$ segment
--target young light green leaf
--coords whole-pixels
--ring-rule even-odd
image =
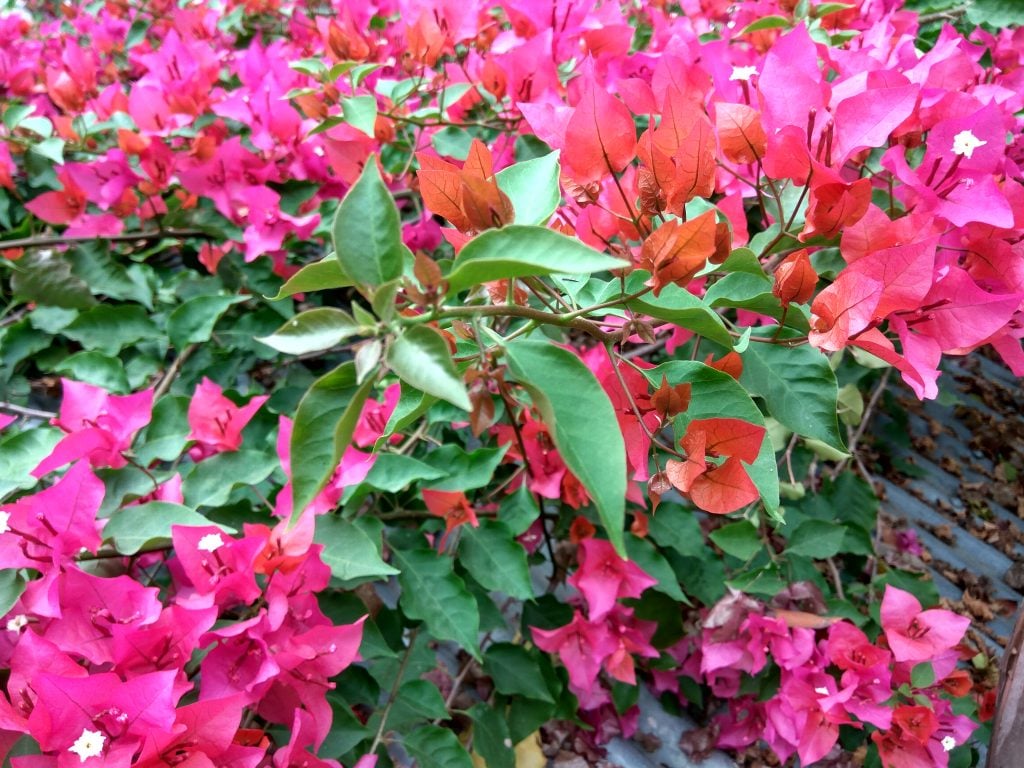
[[[424,622],[432,635],[437,639],[454,641],[476,658],[480,658],[478,645],[479,613],[477,603],[460,578],[452,572],[452,559],[427,549],[403,550],[395,547],[392,552],[393,561],[401,571],[398,578],[401,589],[400,606],[408,617]]]
[[[191,508],[183,505],[160,501],[154,501],[145,504],[123,507],[110,517],[103,530],[104,541],[109,542],[115,551],[124,555],[133,555],[144,550],[168,545],[171,540],[171,529],[172,525],[193,526],[211,525],[208,519]]]
[[[454,367],[448,345],[437,331],[421,325],[408,328],[395,338],[388,348],[386,359],[387,366],[406,383],[428,394],[447,401],[468,412],[472,407],[464,382]]]
[[[845,443],[840,433],[838,422],[838,391],[836,379],[826,356],[819,350],[808,345],[793,347],[763,343],[752,343],[742,356],[744,364],[740,382],[753,395],[763,398],[770,414],[787,427],[802,436],[819,440],[836,450],[845,451]]]
[[[229,307],[246,300],[244,296],[201,295],[191,298],[179,306],[167,317],[167,332],[172,345],[179,349],[193,343],[202,343],[210,340],[216,323]]]
[[[540,412],[567,467],[578,478],[593,500],[610,540],[621,555],[625,555],[623,537],[626,485],[626,462],[624,441],[611,402],[595,376],[575,354],[549,343],[518,339],[506,346],[506,356],[512,376],[529,391],[535,405]]]
[[[0,569],[0,610],[4,614],[8,613],[23,593],[28,583],[20,576],[17,568]]]
[[[302,398],[297,409],[290,444],[293,492],[293,520],[303,511],[329,480],[349,444],[363,405],[372,387],[373,378],[369,377],[361,384],[357,384],[355,363],[350,360],[318,379]]]
[[[559,152],[555,151],[541,157],[523,161],[507,167],[496,174],[496,180],[499,187],[509,198],[513,205],[516,223],[522,225],[542,225],[546,223],[561,201],[559,178],[560,173]]]
[[[370,95],[363,95],[340,99],[345,122],[372,138],[376,137],[374,130],[377,115],[377,104],[375,96]]]
[[[332,254],[320,261],[306,265],[285,282],[278,292],[271,300],[275,301],[301,293],[333,289],[351,286],[354,282],[344,272],[339,262]]]
[[[546,275],[556,273],[581,274],[618,269],[628,266],[624,261],[599,252],[576,239],[542,227],[511,225],[498,229],[487,230],[473,239],[461,249],[447,278],[450,293],[454,294],[485,282],[502,279]]]
[[[345,520],[333,515],[320,515],[316,520],[315,541],[325,546],[320,556],[336,578],[345,581],[385,578],[398,573],[396,569],[384,562],[381,556],[381,541],[382,525],[378,519],[366,517],[351,521]]]
[[[257,337],[258,341],[282,353],[298,355],[328,349],[357,334],[362,330],[352,317],[345,311],[331,307],[321,307],[305,311],[284,323],[275,333],[264,337]]]
[[[478,527],[463,526],[459,542],[459,559],[473,577],[486,589],[501,592],[511,597],[525,600],[533,597],[533,589],[531,584],[525,549],[514,539],[511,531],[501,521],[482,519]]]
[[[347,193],[338,208],[333,225],[333,238],[336,257],[344,273],[361,285],[376,286],[401,276],[404,254],[399,215],[392,196],[381,178],[376,157],[370,156],[358,180]]]

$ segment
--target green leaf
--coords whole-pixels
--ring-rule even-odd
[[[841,550],[846,533],[846,528],[842,524],[819,520],[805,520],[788,537],[788,545],[786,552],[792,555],[800,555],[823,560],[838,554]]]
[[[446,471],[410,457],[393,453],[382,453],[377,456],[372,467],[363,482],[370,487],[390,493],[396,493],[408,488],[418,481],[427,480],[437,480],[446,476]]]
[[[35,107],[30,104],[12,104],[4,110],[2,119],[5,126],[9,131],[13,131],[24,119],[33,113]]]
[[[501,521],[484,519],[479,522],[479,527],[463,526],[459,542],[459,559],[476,581],[488,590],[501,592],[509,596],[524,600],[532,598],[533,593],[525,549],[515,540],[511,531]]]
[[[394,703],[388,715],[387,726],[389,730],[405,730],[409,725],[418,721],[440,719],[447,719],[448,713],[444,700],[436,685],[426,680],[418,679],[405,681],[398,690]]]
[[[744,561],[748,560],[762,549],[764,545],[755,526],[747,520],[741,520],[724,526],[710,533],[709,538],[727,554]]]
[[[783,16],[772,15],[765,16],[744,27],[737,35],[742,36],[757,31],[770,29],[787,28],[792,25],[790,20]]]
[[[136,452],[137,461],[144,466],[149,466],[155,460],[171,461],[177,458],[182,452],[188,440],[190,428],[187,418],[189,399],[184,397],[165,396],[158,400],[154,406],[151,420],[142,439],[138,441],[139,446]]]
[[[688,410],[675,419],[676,434],[682,434],[689,422],[695,419],[720,418],[739,418],[761,426],[765,424],[763,415],[744,388],[729,375],[693,361],[671,361],[644,372],[653,387],[659,386],[663,375],[672,386],[689,382],[692,386],[692,400]],[[774,514],[779,508],[779,482],[774,450],[770,439],[766,435],[755,463],[747,467],[749,475],[756,486],[767,509]]]
[[[169,545],[171,538],[171,529],[172,525],[193,526],[204,526],[211,525],[211,521],[190,507],[162,501],[155,501],[144,504],[124,507],[116,512],[110,517],[103,530],[103,538],[105,542],[110,542],[114,550],[123,555],[133,555],[141,551]]]
[[[330,307],[321,307],[302,312],[286,322],[273,334],[263,337],[256,337],[258,341],[282,353],[298,355],[328,349],[357,334],[362,330],[353,318],[345,311]]]
[[[247,300],[244,296],[201,295],[190,299],[179,306],[168,316],[167,331],[171,344],[180,349],[190,344],[209,341],[212,336],[214,327],[219,319],[230,306]]]
[[[119,300],[131,300],[143,305],[148,309],[152,309],[152,290],[146,279],[146,271],[150,268],[136,263],[126,267],[119,263],[109,252],[107,248],[82,244],[68,252],[67,256],[72,265],[72,272],[86,283],[94,294],[100,295]]]
[[[911,687],[918,689],[928,688],[935,683],[935,673],[934,668],[931,662],[925,661],[914,665],[911,671]]]
[[[443,479],[428,483],[428,487],[435,490],[464,491],[483,487],[490,482],[497,467],[501,462],[508,449],[508,445],[495,448],[480,448],[468,453],[455,444],[447,444],[439,447],[422,456],[422,461],[445,473]]]
[[[650,537],[662,547],[673,549],[680,554],[700,558],[706,548],[702,531],[694,513],[672,504],[662,504],[650,518],[649,525]]]
[[[379,450],[393,434],[400,432],[419,418],[436,402],[436,398],[406,384],[400,384],[401,395],[398,402],[387,423],[381,436],[375,445],[374,450]]]
[[[1007,27],[1024,25],[1024,6],[1017,0],[975,0],[967,5],[966,17],[972,24],[984,24],[997,29]]]
[[[401,590],[400,605],[405,614],[415,620],[423,621],[432,635],[437,639],[454,641],[475,658],[480,659],[478,644],[479,614],[477,603],[460,578],[452,572],[452,562],[450,558],[426,549],[403,550],[395,547],[392,552],[393,562],[401,569],[398,578]]]
[[[54,372],[76,380],[98,386],[116,394],[126,394],[130,389],[123,363],[119,358],[108,356],[96,351],[83,351],[67,357],[54,367]]]
[[[625,305],[633,310],[650,316],[656,319],[670,322],[693,331],[698,334],[727,347],[732,347],[733,340],[719,315],[698,298],[683,288],[671,284],[664,287],[657,298],[651,292],[630,301]],[[611,281],[599,301],[609,300],[621,294],[632,294],[642,289],[649,273],[641,271],[635,271],[627,277],[624,290],[618,281]]]
[[[63,160],[65,141],[57,137],[51,137],[30,145],[29,151],[40,156],[50,160],[57,164],[62,164]]]
[[[363,95],[340,99],[345,122],[372,138],[375,138],[375,126],[377,115],[377,102],[375,97],[371,95]]]
[[[72,274],[71,265],[57,253],[38,250],[19,259],[11,277],[11,288],[14,296],[46,306],[53,306],[71,309],[88,309],[96,304],[87,284],[78,277]]]
[[[386,363],[404,382],[428,394],[451,403],[467,412],[472,408],[464,382],[454,366],[447,343],[437,331],[426,326],[419,325],[408,328],[394,339],[387,349]]]
[[[561,202],[559,152],[555,151],[541,157],[514,164],[496,173],[496,180],[499,188],[508,195],[515,212],[515,222],[520,225],[544,225]]]
[[[492,678],[495,687],[500,693],[510,696],[520,696],[554,704],[554,699],[539,666],[538,654],[529,652],[522,646],[510,643],[495,643],[488,648],[484,655],[483,666],[485,673]]]
[[[81,314],[63,330],[62,334],[77,342],[87,349],[95,349],[110,355],[115,355],[123,348],[142,340],[155,338],[160,335],[157,327],[151,320],[143,307],[137,305],[125,304],[119,305],[101,304]]]
[[[355,363],[350,360],[318,379],[310,388],[300,402],[296,412],[290,444],[293,492],[293,518],[302,513],[329,480],[349,444],[364,403],[372,387],[373,377],[368,377],[361,385],[357,385]]]
[[[416,730],[403,738],[403,746],[415,762],[416,768],[473,768],[472,761],[454,733],[449,729],[428,725]]]
[[[0,615],[8,613],[23,593],[28,583],[19,575],[18,569],[12,568],[0,570]]]
[[[658,552],[651,542],[629,534],[626,538],[626,547],[629,558],[633,561],[646,573],[658,581],[652,588],[682,603],[690,604],[689,600],[680,588],[678,579],[667,560]]]
[[[593,500],[610,540],[620,554],[624,555],[623,529],[625,516],[626,466],[625,447],[612,404],[595,376],[575,354],[550,343],[518,339],[507,345],[505,352],[511,375],[528,390],[569,470],[578,478]]]
[[[220,453],[204,460],[195,466],[189,474],[183,479],[182,490],[186,504],[193,507],[209,506],[213,507],[225,505],[228,501],[232,490],[239,485],[254,485],[265,480],[278,465],[277,457],[253,450],[242,449],[238,451]]]
[[[474,238],[461,249],[447,278],[450,295],[492,280],[548,275],[555,273],[583,274],[618,269],[628,266],[624,261],[601,253],[578,240],[546,228],[533,226],[511,225],[498,229],[488,230]]]
[[[516,768],[516,757],[507,721],[499,711],[485,704],[476,704],[468,713],[473,722],[473,749],[486,763],[487,768]]]
[[[13,490],[32,487],[38,482],[30,473],[42,460],[48,456],[63,436],[62,432],[55,428],[42,426],[4,436],[0,442],[0,498]]]
[[[348,191],[337,210],[332,229],[336,257],[344,272],[358,284],[376,286],[401,276],[405,249],[402,241],[399,215],[391,194],[381,179],[376,158],[371,154],[359,179]]]
[[[396,569],[384,562],[381,556],[381,536],[383,525],[375,518],[358,518],[353,521],[345,520],[333,515],[320,515],[316,520],[315,541],[325,546],[320,557],[330,568],[334,577],[343,581],[384,578],[399,573]]]
[[[770,414],[787,427],[801,436],[819,440],[840,452],[846,449],[838,427],[838,390],[835,375],[826,356],[819,350],[809,345],[794,347],[759,342],[751,344],[743,354],[744,365],[740,382],[753,395],[763,398]]]
[[[333,289],[351,286],[354,282],[343,271],[341,265],[334,256],[331,255],[321,261],[309,264],[303,267],[284,283],[277,294],[271,300],[275,301],[301,293]]]

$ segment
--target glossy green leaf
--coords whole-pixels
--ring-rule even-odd
[[[495,643],[488,648],[484,655],[483,665],[485,673],[491,677],[497,690],[501,693],[510,696],[521,696],[554,704],[554,699],[542,673],[536,652],[527,651],[524,647],[510,643]]]
[[[416,763],[416,768],[473,768],[472,760],[455,735],[450,729],[429,725],[420,728],[405,736],[402,741],[403,746]]]
[[[625,305],[635,311],[663,321],[670,322],[693,331],[698,334],[725,346],[732,346],[732,338],[719,315],[700,299],[679,286],[671,284],[664,287],[656,298],[651,292],[630,301]],[[602,301],[610,300],[618,295],[635,293],[643,289],[645,281],[649,276],[648,272],[636,271],[627,277],[624,290],[618,281],[612,281],[600,299]]]
[[[435,490],[464,491],[484,487],[490,482],[497,467],[501,462],[508,449],[508,445],[492,448],[480,448],[468,452],[453,444],[445,444],[421,456],[422,461],[439,470],[444,470],[445,476],[441,479],[427,483],[428,487]]]
[[[333,238],[336,257],[344,273],[361,285],[376,286],[401,276],[405,249],[402,241],[399,215],[392,196],[381,178],[376,157],[370,156],[357,182],[348,191],[338,208],[333,225]]]
[[[787,28],[791,25],[791,21],[783,16],[769,15],[761,18],[744,27],[737,35],[742,36],[757,31],[771,29]]]
[[[317,495],[331,477],[349,444],[364,403],[372,389],[373,378],[369,377],[361,384],[357,384],[355,363],[349,361],[315,381],[300,402],[295,416],[290,447],[293,492],[293,517],[299,515]]]
[[[232,305],[245,301],[247,297],[241,296],[203,295],[191,298],[179,306],[167,317],[167,333],[172,345],[179,349],[193,343],[202,343],[210,340],[214,327],[219,319]]]
[[[447,719],[448,713],[443,697],[435,684],[423,679],[405,681],[398,690],[394,703],[388,715],[387,729],[406,730],[409,725],[421,721],[428,721],[436,719]]]
[[[155,460],[172,461],[181,454],[188,440],[190,428],[187,418],[189,398],[185,397],[164,396],[157,401],[153,408],[151,420],[142,438],[137,441],[136,458],[144,466],[149,466]]]
[[[549,275],[555,273],[582,274],[620,269],[628,265],[624,261],[599,252],[576,239],[542,227],[511,225],[498,229],[488,230],[475,237],[461,249],[447,278],[450,293],[456,293],[485,282],[508,278]]]
[[[108,355],[116,355],[123,348],[143,340],[159,337],[160,332],[143,307],[131,304],[114,305],[110,304],[101,304],[82,313],[70,324],[61,333],[89,350],[98,350]]]
[[[357,334],[362,330],[350,314],[340,309],[329,307],[319,307],[302,312],[286,322],[270,336],[258,337],[257,340],[282,353],[297,355],[328,349]]]
[[[521,225],[541,225],[547,222],[561,201],[559,152],[555,151],[541,157],[517,163],[507,167],[496,174],[496,180],[499,187],[509,197],[515,212],[515,223]]]
[[[379,450],[388,440],[391,436],[401,431],[418,419],[436,402],[436,398],[404,383],[400,387],[400,395],[399,400],[375,446],[375,450]]]
[[[244,448],[238,451],[220,453],[196,464],[190,473],[183,478],[182,489],[186,504],[193,507],[212,506],[222,506],[228,502],[232,490],[239,485],[254,485],[265,480],[278,465],[277,456]]]
[[[480,621],[477,603],[460,578],[452,572],[452,560],[431,550],[422,549],[404,550],[396,547],[392,553],[392,560],[400,570],[398,578],[401,589],[400,605],[405,614],[413,619],[425,622],[427,629],[437,639],[454,641],[475,658],[479,658],[478,639]]]
[[[386,578],[399,572],[384,561],[381,556],[381,544],[382,524],[376,518],[359,518],[353,521],[345,520],[333,515],[321,515],[316,518],[315,541],[325,546],[320,556],[335,578],[345,581]]]
[[[468,712],[473,724],[473,749],[486,763],[487,768],[516,768],[516,758],[507,721],[499,711],[485,704],[477,704]]]
[[[624,554],[623,531],[625,514],[626,468],[625,447],[612,404],[595,376],[575,354],[555,345],[539,341],[517,340],[506,346],[506,357],[511,375],[529,391],[535,405],[540,412],[567,467],[578,478],[593,500],[610,540],[620,554]]]
[[[141,551],[168,545],[171,541],[172,525],[193,526],[211,525],[209,520],[191,508],[183,505],[160,501],[153,501],[145,504],[124,507],[113,514],[103,529],[103,538],[120,554],[133,555]]]
[[[408,488],[414,483],[421,481],[436,481],[448,475],[445,470],[408,456],[392,453],[379,453],[364,481],[367,486],[390,493],[396,493]]]
[[[53,306],[71,309],[87,309],[97,304],[87,283],[72,273],[71,264],[58,254],[48,251],[28,253],[18,260],[11,274],[11,288],[14,296],[46,306]]]
[[[125,394],[130,390],[123,363],[119,358],[109,356],[97,351],[82,351],[69,356],[53,368],[54,372],[75,380],[101,387],[112,393]]]
[[[642,539],[630,534],[626,538],[626,547],[629,558],[633,561],[646,573],[658,581],[652,588],[680,602],[687,604],[691,603],[680,588],[678,580],[669,563],[657,550],[650,541]]]
[[[740,520],[717,529],[709,534],[710,540],[727,554],[744,561],[748,560],[762,549],[764,545],[755,526],[747,520]]]
[[[34,428],[12,434],[0,434],[0,464],[0,497],[19,488],[28,488],[36,484],[37,480],[29,474],[49,454],[64,435],[60,430],[46,426],[39,426]]]
[[[740,381],[751,394],[763,398],[770,414],[787,427],[801,436],[819,440],[838,451],[845,451],[845,443],[840,433],[838,422],[838,390],[835,375],[826,356],[819,350],[808,345],[793,347],[755,342],[743,353],[743,371]]]
[[[533,593],[525,549],[515,540],[511,531],[499,520],[481,519],[478,527],[462,526],[459,542],[459,559],[476,581],[489,590],[501,592],[512,597],[525,600],[533,597]]]
[[[27,583],[19,574],[18,569],[12,568],[0,570],[0,611],[0,615],[8,613],[20,597],[24,591]]]
[[[309,264],[303,267],[286,281],[272,300],[279,300],[300,293],[311,292],[341,288],[353,285],[353,280],[346,275],[337,259],[331,255],[321,261]]]
[[[450,403],[469,412],[472,407],[464,382],[454,366],[448,346],[441,335],[434,329],[420,325],[408,328],[394,339],[387,349],[386,362],[388,367],[406,383],[413,387]]]
[[[800,555],[816,559],[826,559],[834,556],[842,550],[846,532],[845,526],[837,523],[820,520],[806,520],[796,527],[788,537],[787,553],[793,555]]]
[[[376,137],[374,129],[377,116],[377,105],[376,98],[371,95],[363,95],[340,99],[344,121],[358,130],[372,138]]]

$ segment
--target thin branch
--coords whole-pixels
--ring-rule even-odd
[[[57,413],[20,406],[7,402],[0,402],[0,411],[5,411],[16,415],[44,419],[49,420],[57,417]]]
[[[215,240],[214,236],[204,231],[187,229],[181,230],[168,229],[168,230],[137,231],[106,236],[39,236],[7,240],[0,240],[0,249],[49,247],[101,241],[110,242],[131,242],[156,240],[168,238],[180,238],[196,237]]]
[[[198,348],[198,344],[191,344],[182,351],[172,362],[154,390],[153,400],[156,401],[166,393],[180,371],[181,367],[194,352]]]
[[[419,628],[411,629],[409,643],[403,656],[394,681],[388,695],[387,701],[381,715],[381,720],[368,753],[373,756],[380,744],[385,731],[388,717],[397,697],[397,693],[413,650]]]

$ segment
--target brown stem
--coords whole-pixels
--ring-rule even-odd
[[[196,237],[208,239],[215,239],[213,235],[201,230],[170,230],[137,231],[106,236],[38,236],[8,240],[0,240],[0,249],[48,247],[100,241],[111,242],[130,242],[143,241],[167,238],[179,238]]]

